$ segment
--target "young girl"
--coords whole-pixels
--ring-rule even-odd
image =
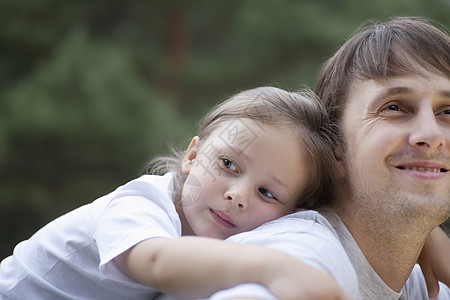
[[[301,295],[307,299],[347,299],[331,277],[281,252],[262,247],[229,244],[219,240],[240,232],[252,229],[264,223],[294,211],[298,207],[313,208],[331,197],[337,169],[331,149],[328,120],[322,108],[312,96],[286,92],[277,88],[265,87],[240,93],[214,108],[204,119],[197,134],[191,141],[186,151],[174,158],[156,160],[155,171],[164,172],[163,176],[145,175],[124,185],[113,192],[67,214],[53,221],[16,247],[13,255],[5,259],[0,265],[0,295],[13,299],[148,299],[156,297],[160,292],[180,298],[193,298],[206,297],[216,291],[242,283],[252,282],[263,284],[279,299],[293,299]]]
[[[269,87],[264,87],[240,93],[214,108],[204,119],[186,151],[177,158],[159,159],[154,170],[165,173],[163,176],[145,175],[128,183],[114,191],[53,221],[16,247],[13,255],[2,261],[0,268],[0,295],[13,299],[150,299],[161,292],[177,297],[189,298],[205,297],[218,290],[246,282],[260,283],[266,286],[281,300],[308,289],[314,294],[327,296],[322,286],[327,284],[329,293],[344,299],[340,290],[331,278],[280,252],[262,247],[235,245],[219,241],[239,232],[250,230],[266,222],[290,213],[297,207],[309,207],[320,199],[327,199],[331,191],[333,155],[331,151],[326,114],[314,98]],[[311,289],[313,280],[321,285]]]

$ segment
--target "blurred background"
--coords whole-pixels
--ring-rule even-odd
[[[238,91],[263,85],[272,85],[291,90],[307,85],[313,87],[321,64],[361,23],[369,19],[386,19],[394,15],[409,15],[429,17],[450,27],[450,0],[245,0],[210,1],[96,0],[2,0],[0,4],[0,260],[11,253],[16,244],[56,217],[113,190],[120,185],[140,175],[147,161],[154,156],[167,153],[170,145],[185,146],[195,131],[197,122],[210,107]]]

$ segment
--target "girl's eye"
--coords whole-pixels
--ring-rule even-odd
[[[266,197],[273,199],[277,199],[270,191],[264,188],[260,187],[259,189],[258,187],[258,191],[263,195]]]
[[[222,163],[224,167],[233,171],[237,172],[238,170],[238,169],[235,163],[232,161],[226,158],[222,158]]]

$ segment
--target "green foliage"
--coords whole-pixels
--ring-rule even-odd
[[[42,225],[60,214],[90,201],[138,175],[146,160],[168,151],[168,144],[179,145],[193,134],[195,124],[208,108],[239,90],[270,84],[292,90],[304,84],[313,86],[320,66],[338,45],[363,22],[369,19],[385,19],[393,15],[417,15],[429,17],[450,27],[450,0],[305,0],[153,1],[132,0],[128,1],[113,0],[99,1],[30,0],[24,1],[4,0],[0,5],[0,213],[1,257],[10,253],[14,244],[26,238]]]
[[[4,93],[0,118],[2,122],[0,162],[2,182],[0,188],[1,212],[26,209],[36,223],[42,223],[70,209],[91,201],[128,180],[139,175],[139,171],[148,159],[167,150],[167,143],[179,141],[181,137],[188,134],[185,123],[176,112],[165,95],[148,87],[139,76],[125,49],[114,47],[106,42],[89,40],[84,32],[76,30],[67,34],[55,50],[54,55]],[[20,218],[16,220],[4,217],[2,221],[3,238],[15,232],[14,228],[31,225]]]

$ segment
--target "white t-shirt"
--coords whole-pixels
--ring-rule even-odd
[[[410,277],[399,294],[388,287],[370,265],[343,223],[335,213],[320,214],[314,211],[301,211],[265,224],[252,231],[243,233],[231,237],[226,240],[233,243],[254,244],[266,246],[284,251],[319,269],[329,273],[352,299],[371,299],[376,300],[380,299],[387,300],[392,299],[413,300],[428,299],[426,285],[419,266],[415,267]],[[264,299],[275,299],[265,287],[255,284],[243,284],[236,287],[215,293],[210,299],[217,300],[244,297],[250,297]],[[442,283],[438,300],[450,299],[450,289]]]
[[[124,185],[113,192],[66,214],[51,222],[38,231],[29,239],[18,244],[14,250],[13,255],[6,258],[0,263],[0,298],[23,299],[44,300],[61,299],[150,299],[160,293],[127,277],[117,267],[113,259],[125,251],[143,240],[154,237],[176,238],[181,236],[181,223],[174,204],[175,196],[172,173],[161,176],[145,175]]]

